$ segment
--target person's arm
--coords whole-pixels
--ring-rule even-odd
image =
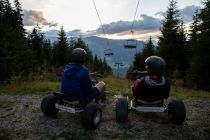
[[[137,96],[138,92],[139,93],[142,83],[142,79],[137,79],[134,83],[132,87],[132,94],[135,96]]]
[[[92,84],[89,74],[88,70],[84,70],[84,72],[82,74],[81,82],[83,90],[84,90],[85,94],[86,95],[91,98],[93,95],[93,91]]]

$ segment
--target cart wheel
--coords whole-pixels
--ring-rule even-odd
[[[126,122],[128,119],[128,101],[124,98],[119,98],[116,103],[116,118],[117,122]]]
[[[84,127],[85,127],[89,129],[96,129],[99,125],[102,119],[102,111],[99,105],[95,103],[89,103],[84,109],[84,110],[81,114],[81,121]]]
[[[180,100],[173,100],[169,102],[168,107],[168,117],[171,122],[175,124],[180,124],[184,122],[186,117],[186,109],[184,103]]]
[[[44,114],[48,116],[51,116],[56,115],[59,110],[56,108],[55,109],[55,104],[58,100],[58,98],[52,95],[47,95],[49,96],[44,97],[41,102],[41,109]]]

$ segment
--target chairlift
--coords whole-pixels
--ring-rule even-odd
[[[104,50],[104,55],[106,56],[110,56],[114,55],[113,51],[111,49],[108,49]]]
[[[129,39],[125,41],[124,46],[126,48],[132,49],[137,47],[137,40],[133,39]]]

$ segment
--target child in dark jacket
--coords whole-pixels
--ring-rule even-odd
[[[105,84],[105,83],[101,81],[95,85],[95,87],[92,86],[92,83],[90,78],[90,74],[87,68],[83,66],[83,65],[85,61],[86,52],[84,49],[80,48],[77,48],[72,51],[73,61],[74,59],[74,64],[70,64],[65,66],[64,71],[62,78],[61,92],[64,94],[66,94],[76,100],[78,100],[83,104],[85,105],[92,101],[94,98],[96,102],[100,99],[100,98],[104,96]]]
[[[135,81],[132,87],[132,93],[135,98],[138,98],[148,102],[151,102],[159,100],[165,98],[169,98],[170,86],[169,80],[164,77],[163,75],[164,69],[165,71],[166,64],[165,60],[160,57],[156,56],[150,56],[145,60],[146,66],[147,75]]]

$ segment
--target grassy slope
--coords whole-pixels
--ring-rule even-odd
[[[60,86],[60,82],[44,81],[34,81],[32,82],[15,82],[9,85],[0,85],[0,94],[5,94],[12,95],[19,94],[17,95],[26,94],[44,94],[51,91],[55,91],[59,90]]]
[[[59,91],[60,87],[60,82],[44,81],[35,81],[33,82],[14,82],[10,85],[0,85],[0,94],[6,94],[10,95],[21,94],[30,94],[43,95],[49,93],[47,92],[55,91]],[[130,94],[130,88],[132,84],[132,82],[128,80],[121,79],[117,79],[113,77],[110,76],[99,80],[103,80],[106,84],[106,89],[109,93],[111,95],[119,95],[129,96]],[[192,97],[205,98],[210,98],[210,94],[209,92],[199,91],[194,90],[172,85],[171,91],[171,95],[174,96],[176,96],[182,98]]]

